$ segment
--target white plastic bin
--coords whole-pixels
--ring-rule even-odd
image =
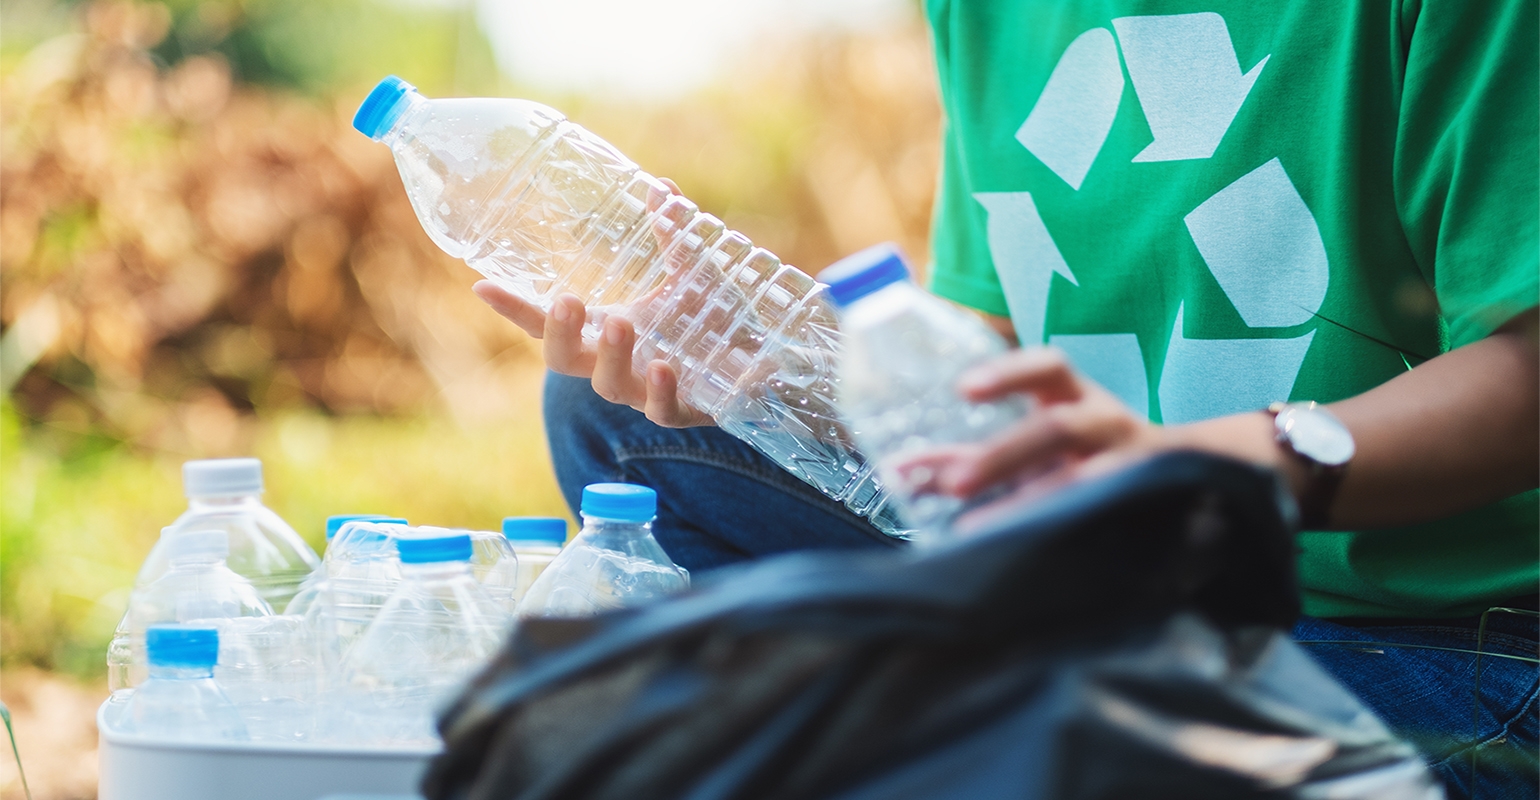
[[[415,796],[428,761],[439,752],[435,749],[251,743],[194,743],[162,741],[110,731],[104,720],[109,707],[105,704],[98,710],[99,752],[99,800],[314,800],[331,795],[384,795],[403,798]]]

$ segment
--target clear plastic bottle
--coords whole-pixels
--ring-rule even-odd
[[[518,557],[518,573],[514,593],[515,602],[520,600],[539,576],[560,552],[567,539],[568,525],[566,519],[551,517],[506,517],[502,523],[502,533]]]
[[[334,546],[334,542],[340,531],[350,523],[361,522],[407,525],[407,519],[373,514],[329,515],[325,524],[327,548],[322,558],[320,567],[309,576],[284,610],[285,614],[304,616],[309,612],[316,600],[327,586],[327,579],[332,572],[347,571],[345,567],[337,566],[353,557],[346,545]]]
[[[167,571],[169,564],[165,543],[171,532],[194,530],[223,530],[227,535],[229,568],[249,581],[272,608],[285,608],[308,575],[318,566],[320,559],[289,525],[260,502],[263,486],[261,462],[255,458],[190,461],[183,465],[184,490],[190,507],[162,533],[162,537],[146,558],[135,581],[136,590],[149,585]],[[107,655],[109,688],[115,693],[132,686],[133,645],[127,640],[126,613],[111,644]]]
[[[473,577],[469,564],[473,548],[468,534],[432,535],[408,533],[397,537],[402,577],[399,585],[365,633],[347,653],[341,665],[340,698],[345,725],[341,738],[368,743],[425,744],[437,741],[433,716],[439,704],[466,679],[490,660],[508,631],[510,617]]]
[[[510,615],[517,601],[516,595],[520,573],[520,558],[502,532],[467,530],[462,532],[471,537],[473,548],[471,564],[474,577]],[[418,529],[425,532],[446,529]]]
[[[396,537],[411,531],[403,518],[390,518],[377,521],[352,520],[344,523],[327,550],[332,559],[325,568],[327,576],[315,585],[314,591],[299,596],[301,608],[295,608],[289,613],[302,614],[317,651],[317,659],[328,669],[334,667],[368,627],[397,587],[401,578],[401,564],[397,553]]]
[[[566,545],[524,596],[517,609],[518,616],[582,616],[645,603],[689,588],[689,572],[672,561],[651,533],[651,523],[656,515],[656,492],[650,488],[623,483],[604,483],[585,486],[582,502],[583,529]]]
[[[166,530],[158,546],[167,562],[166,571],[152,583],[131,593],[128,610],[119,626],[113,645],[124,648],[119,654],[124,685],[112,687],[114,697],[120,700],[146,677],[145,632],[150,625],[244,617],[267,617],[274,613],[250,582],[227,567],[228,535],[224,530]]]
[[[835,315],[821,284],[753,243],[640,169],[603,140],[543,105],[515,99],[426,99],[394,75],[383,80],[361,105],[353,123],[358,130],[390,147],[418,219],[436,244],[516,295],[544,309],[561,292],[575,293],[590,308],[589,333],[606,314],[622,314],[636,325],[636,367],[660,358],[679,370],[682,396],[728,431],[883,530],[902,535],[901,525],[887,512],[880,483],[841,427],[834,405],[838,335]]]
[[[907,480],[891,470],[896,458],[940,445],[978,441],[1011,425],[1027,412],[1027,404],[1020,398],[980,404],[965,401],[955,390],[958,379],[968,368],[1005,352],[1009,345],[979,317],[913,285],[899,249],[890,244],[870,248],[840,261],[823,272],[833,299],[839,307],[845,338],[839,398],[841,411],[861,448],[880,466],[885,484],[893,490],[905,523],[928,533],[944,533],[965,504],[950,496],[918,490],[933,476],[911,471]]]
[[[238,710],[252,741],[293,742],[310,739],[316,722],[315,714],[321,675],[320,668],[304,619],[297,616],[278,616],[229,618],[213,621],[219,632],[219,658],[214,675]]]
[[[197,742],[240,741],[247,739],[247,731],[236,707],[214,678],[214,670],[219,651],[219,634],[213,627],[185,625],[155,625],[146,630],[150,677],[133,695],[116,719],[119,728],[125,733],[161,739]]]

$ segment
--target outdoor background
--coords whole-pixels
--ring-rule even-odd
[[[186,459],[255,454],[265,463],[268,503],[320,550],[326,514],[381,511],[436,525],[494,528],[506,514],[568,514],[556,491],[541,429],[539,348],[468,292],[476,274],[435,250],[413,217],[387,150],[350,129],[351,112],[379,77],[397,73],[431,96],[488,94],[531,97],[561,109],[759,243],[811,272],[858,248],[891,238],[922,262],[938,157],[939,116],[927,39],[913,0],[487,0],[469,4],[423,0],[179,0],[161,3],[5,1],[0,17],[0,575],[0,697],[15,712],[18,741],[36,799],[95,797],[95,707],[105,695],[103,653],[139,564],[163,527],[183,510],[179,466]],[[22,797],[13,760],[0,754],[0,798]]]

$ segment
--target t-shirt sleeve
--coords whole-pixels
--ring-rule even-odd
[[[932,218],[931,259],[928,275],[930,290],[943,297],[990,314],[1009,316],[1004,293],[987,247],[986,219],[983,207],[974,199],[963,150],[962,137],[953,123],[949,100],[951,94],[950,19],[954,10],[950,0],[927,0],[926,9],[933,35],[943,111],[946,121],[942,133],[942,166]]]
[[[1477,341],[1540,301],[1540,111],[1536,111],[1540,87],[1540,25],[1534,0],[1498,0],[1476,3],[1465,0],[1406,0],[1402,15],[1406,63],[1396,145],[1394,175],[1397,206],[1417,265],[1433,288],[1447,328],[1451,348]]]

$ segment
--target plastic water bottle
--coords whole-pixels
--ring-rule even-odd
[[[358,741],[421,744],[437,741],[432,717],[439,703],[493,656],[506,634],[511,618],[474,578],[469,564],[473,549],[470,537],[462,532],[437,535],[407,533],[395,539],[400,557],[401,583],[359,641],[347,652],[341,667],[341,691],[348,738]]]
[[[112,690],[121,700],[132,687],[142,682],[146,673],[145,632],[149,626],[157,624],[213,620],[238,617],[264,617],[272,615],[272,610],[250,582],[227,567],[228,535],[224,530],[168,530],[164,531],[158,547],[168,563],[165,573],[148,585],[131,593],[128,610],[120,623],[114,646],[122,645],[121,657],[125,684]]]
[[[163,739],[202,742],[246,740],[247,731],[236,707],[214,678],[214,670],[219,651],[219,634],[212,626],[158,625],[147,629],[145,634],[149,663],[149,678],[132,696],[117,721],[122,732]]]
[[[401,517],[375,521],[353,520],[343,524],[328,549],[331,559],[325,567],[325,578],[317,583],[313,596],[303,595],[302,609],[294,609],[290,613],[302,612],[317,649],[317,658],[328,668],[335,666],[373,621],[400,582],[401,566],[396,547],[396,536],[411,530]]]
[[[560,552],[567,539],[567,521],[561,518],[549,517],[506,517],[502,523],[502,533],[518,556],[518,574],[515,587],[514,598],[516,602],[520,600],[539,576]]]
[[[471,537],[473,549],[471,562],[473,576],[510,615],[517,601],[516,595],[520,573],[520,558],[504,535],[500,532],[467,530],[463,532]],[[446,529],[422,528],[419,532],[442,531]]]
[[[516,609],[519,616],[584,616],[618,608],[639,605],[689,588],[689,572],[673,562],[652,534],[651,523],[656,515],[656,491],[646,487],[619,483],[601,483],[584,487],[581,510],[583,529],[544,570]]]
[[[315,710],[322,673],[304,619],[296,615],[221,619],[215,622],[219,635],[219,658],[214,675],[238,710],[252,741],[293,742],[310,739],[316,722]]]
[[[656,358],[679,370],[683,398],[791,472],[889,533],[903,532],[886,507],[879,481],[850,441],[835,412],[837,321],[822,286],[679,196],[598,137],[544,105],[515,99],[427,99],[394,75],[383,80],[360,106],[353,123],[360,132],[390,147],[418,219],[436,244],[517,296],[547,310],[558,293],[572,292],[590,308],[589,335],[606,314],[622,314],[636,326],[635,364],[639,370]]]
[[[407,519],[374,514],[329,515],[325,524],[327,548],[322,558],[320,567],[309,576],[284,610],[285,614],[304,616],[308,614],[319,596],[328,587],[327,578],[334,572],[348,570],[340,564],[355,557],[346,545],[332,546],[341,529],[353,522],[366,522],[407,525]]]
[[[246,578],[270,607],[285,608],[304,580],[319,565],[319,558],[289,525],[260,502],[263,485],[261,463],[256,458],[191,461],[183,465],[184,490],[190,507],[162,533],[161,541],[150,551],[135,581],[135,590],[150,585],[170,568],[166,542],[170,533],[191,530],[223,530],[227,535],[229,569]],[[125,613],[108,651],[108,683],[115,694],[138,682],[130,676],[135,658]]]
[[[972,366],[1005,352],[1009,345],[977,316],[914,286],[899,249],[888,243],[852,255],[824,271],[834,302],[839,306],[845,339],[841,368],[840,407],[860,447],[879,465],[885,484],[895,493],[905,523],[927,532],[943,533],[965,505],[955,497],[922,490],[933,477],[917,469],[901,477],[891,467],[901,457],[940,445],[978,441],[1011,425],[1027,412],[1026,402],[1015,398],[989,403],[971,403],[956,394],[958,378]]]

